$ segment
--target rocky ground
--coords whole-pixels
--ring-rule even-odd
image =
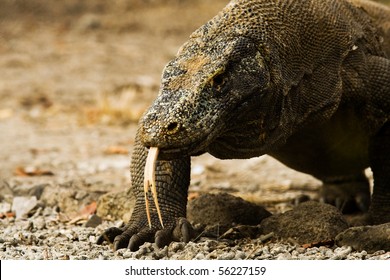
[[[335,233],[330,237],[322,234],[303,240],[273,230],[285,219],[297,219],[293,214],[302,211],[308,216],[315,208],[322,213],[332,213],[344,230],[344,217],[317,204],[310,205],[310,211],[294,207],[297,200],[316,197],[320,183],[312,177],[289,169],[267,156],[243,161],[221,161],[206,155],[193,159],[190,192],[191,207],[206,193],[229,193],[263,207],[272,214],[289,213],[282,217],[274,215],[260,228],[242,228],[224,235],[223,222],[216,221],[221,227],[209,227],[196,220],[202,236],[190,244],[174,243],[160,251],[151,244],[145,244],[137,253],[122,249],[116,252],[107,244],[100,246],[95,244],[97,238],[107,227],[120,225],[129,218],[133,200],[127,192],[130,185],[129,166],[137,120],[157,93],[161,72],[165,63],[174,56],[179,46],[188,38],[189,34],[223,7],[228,1],[147,0],[85,1],[68,0],[47,2],[43,0],[25,1],[3,0],[0,4],[0,190],[0,259],[121,259],[125,258],[148,259],[390,259],[390,249],[378,250],[357,247],[352,243],[342,244],[349,236],[339,237],[340,246],[334,245]]]

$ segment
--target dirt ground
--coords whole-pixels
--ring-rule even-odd
[[[0,183],[1,187],[0,202],[11,204],[12,197],[31,194],[31,190],[42,185],[48,185],[57,191],[59,186],[72,189],[71,193],[58,193],[56,198],[47,199],[47,203],[58,204],[62,212],[70,216],[103,194],[126,189],[130,186],[129,163],[138,118],[151,102],[158,92],[160,76],[164,66],[176,53],[179,47],[195,29],[208,20],[227,4],[228,0],[153,0],[79,1],[75,0],[49,1],[0,0]],[[320,185],[316,178],[290,170],[268,156],[242,161],[222,161],[204,155],[193,159],[191,193],[210,191],[227,191],[264,205],[274,212],[280,212],[292,207],[292,200],[304,194],[314,197]]]

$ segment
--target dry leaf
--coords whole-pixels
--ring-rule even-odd
[[[334,244],[334,240],[324,240],[326,241],[321,241],[305,244],[302,245],[302,247],[306,249],[308,248],[324,246],[333,246]]]
[[[78,224],[82,224],[86,222],[87,220],[87,218],[80,216],[78,216],[74,218],[67,223],[73,225]]]
[[[37,176],[53,176],[54,174],[52,171],[48,170],[43,170],[38,168],[32,167],[17,167],[14,172],[15,175],[18,176],[30,176],[28,177]]]
[[[88,221],[89,216],[95,213],[97,208],[97,204],[96,201],[94,201],[84,207],[76,214],[74,218],[72,218],[69,222],[69,224],[75,224],[84,223],[87,219]]]
[[[104,153],[107,154],[111,155],[115,154],[119,154],[128,155],[129,153],[129,151],[127,147],[121,146],[110,146],[104,150]]]
[[[8,212],[2,213],[0,213],[0,219],[7,218],[14,218],[16,217],[15,212],[9,211]]]
[[[189,192],[188,197],[188,199],[189,201],[197,198],[201,195],[200,194],[199,192]]]
[[[91,202],[91,203],[87,205],[79,211],[79,215],[83,215],[87,217],[90,215],[94,214],[95,213],[97,208],[97,204],[96,201],[95,201]]]

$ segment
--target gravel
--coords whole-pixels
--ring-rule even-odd
[[[155,260],[159,259],[168,260],[187,260],[191,259],[204,260],[216,259],[221,260],[241,260],[246,259],[269,260],[390,260],[390,252],[379,251],[369,255],[366,251],[357,252],[348,247],[328,248],[324,246],[307,248],[285,242],[281,243],[270,242],[263,244],[259,239],[232,241],[219,241],[211,239],[201,239],[197,242],[191,242],[187,244],[180,242],[174,242],[162,249],[157,249],[153,243],[145,243],[137,252],[132,252],[126,249],[121,249],[115,252],[110,245],[96,246],[97,237],[108,227],[120,226],[121,222],[110,222],[106,221],[94,228],[81,225],[72,225],[60,222],[58,218],[58,213],[53,209],[45,208],[45,211],[37,211],[35,215],[29,218],[23,219],[6,218],[0,220],[0,226],[3,230],[0,236],[0,259],[47,260],[53,259],[58,260],[115,260],[126,259]]]

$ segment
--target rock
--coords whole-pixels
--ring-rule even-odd
[[[97,203],[97,210],[96,214],[101,217],[106,218],[108,217],[112,219],[120,219],[127,222],[130,218],[132,213],[135,206],[135,198],[132,194],[130,190],[115,192],[105,194],[100,197]]]
[[[38,201],[39,200],[43,192],[46,187],[50,187],[50,185],[48,184],[39,184],[34,186],[29,190],[28,195],[37,197]]]
[[[88,220],[84,225],[86,227],[91,227],[95,228],[96,227],[102,223],[102,220],[98,215],[94,214],[90,216]]]
[[[6,180],[0,179],[0,200],[2,200],[6,198],[7,197],[12,197],[14,195],[12,190],[9,184]]]
[[[40,216],[38,217],[36,217],[33,222],[34,228],[38,230],[42,230],[46,228],[46,221],[44,217]]]
[[[86,182],[82,180],[78,181],[74,180],[44,188],[42,193],[40,199],[46,206],[51,207],[58,207],[61,212],[69,216],[73,216],[77,215],[81,207],[88,204],[92,201],[97,201],[101,194],[99,189],[92,190]]]
[[[233,260],[235,256],[235,252],[224,252],[221,254],[219,254],[218,259],[221,260]]]
[[[45,188],[41,196],[41,200],[47,205],[51,207],[54,207],[58,206],[61,210],[61,212],[71,215],[77,213],[79,207],[78,201],[74,198],[77,192],[75,188],[68,188],[58,185],[50,188]]]
[[[271,216],[262,221],[260,227],[263,233],[267,233],[274,232],[275,237],[285,239],[293,239],[300,244],[308,244],[317,243],[330,240],[334,240],[337,234],[347,229],[348,225],[341,212],[334,206],[313,201],[309,201],[301,204],[292,210],[288,211],[284,213]]]
[[[390,222],[385,224],[378,225],[372,226],[365,226],[353,227],[346,230],[337,235],[336,240],[336,244],[339,246],[351,246],[354,250],[361,251],[365,250],[369,253],[373,253],[381,250],[390,251]]]
[[[14,197],[15,196],[36,196],[38,200],[39,200],[42,194],[46,187],[53,187],[49,184],[37,184],[26,182],[22,184],[20,183],[14,184],[16,185],[12,188]]]
[[[193,224],[200,224],[208,226],[213,226],[218,225],[221,234],[233,226],[241,224],[242,225],[257,225],[265,218],[271,215],[269,212],[262,207],[246,201],[241,198],[225,193],[220,193],[218,194],[204,194],[193,200],[188,203],[187,212],[187,217]]]
[[[341,260],[346,259],[351,252],[352,252],[352,248],[349,246],[347,247],[340,247],[335,249],[334,251],[334,255],[330,257],[330,259],[335,260]]]
[[[5,202],[0,202],[0,214],[6,213],[11,211],[11,203]]]
[[[14,211],[16,216],[16,218],[21,218],[27,216],[29,212],[35,208],[37,206],[38,202],[37,198],[34,196],[29,197],[25,197],[16,196],[13,200],[12,207],[12,211]]]

